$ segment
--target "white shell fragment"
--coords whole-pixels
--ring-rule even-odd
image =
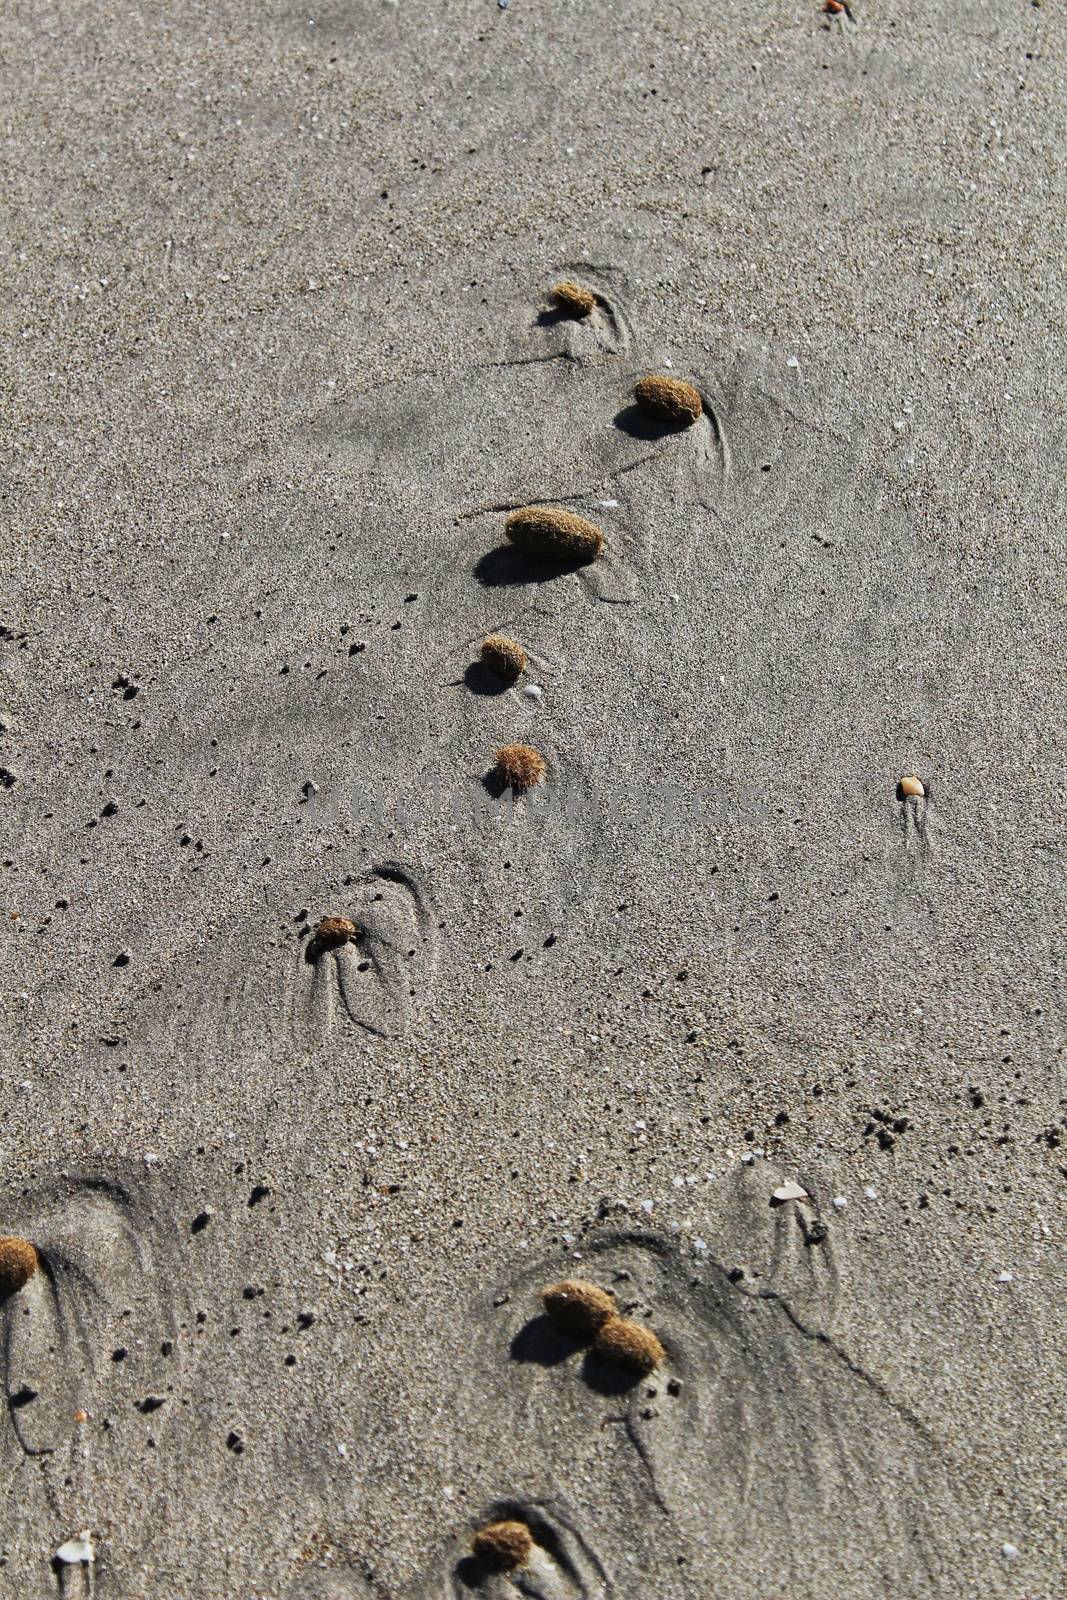
[[[89,1530],[84,1530],[60,1546],[56,1552],[56,1559],[65,1564],[72,1565],[84,1563],[91,1564],[96,1558]]]
[[[795,1181],[788,1181],[774,1189],[772,1198],[776,1201],[782,1203],[789,1201],[807,1199],[808,1195],[806,1190]]]

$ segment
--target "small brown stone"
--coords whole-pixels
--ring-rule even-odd
[[[39,1261],[37,1250],[32,1243],[21,1238],[12,1236],[0,1236],[0,1298],[13,1294],[22,1289],[38,1269]]]
[[[658,418],[677,426],[688,426],[696,422],[702,412],[701,396],[693,386],[680,380],[660,375],[653,375],[639,381],[634,390],[635,399],[640,408]]]
[[[534,1542],[528,1526],[520,1521],[508,1519],[487,1525],[476,1532],[472,1540],[472,1552],[485,1566],[497,1571],[510,1571],[525,1566],[533,1550]]]
[[[341,916],[326,916],[319,921],[315,928],[314,937],[321,946],[336,946],[358,938],[359,928],[351,919]]]
[[[592,1283],[582,1280],[564,1280],[549,1286],[542,1291],[541,1297],[546,1313],[553,1323],[565,1333],[578,1338],[592,1338],[603,1323],[618,1313],[614,1296]]]
[[[83,1409],[78,1408],[73,1414],[73,1419],[76,1424],[83,1425],[89,1421],[88,1413]]]
[[[588,316],[595,308],[595,297],[590,291],[570,280],[565,280],[556,284],[551,291],[551,297],[557,309],[567,316],[579,319]]]
[[[523,744],[511,744],[497,751],[494,770],[502,786],[522,792],[541,783],[547,770],[547,764],[539,752]]]
[[[666,1352],[658,1337],[649,1329],[626,1318],[616,1317],[607,1321],[598,1329],[593,1342],[593,1351],[604,1360],[623,1368],[642,1374],[650,1373],[666,1358]]]
[[[907,797],[925,797],[925,789],[920,779],[912,774],[906,774],[901,777],[899,786],[902,794]]]
[[[512,512],[506,520],[505,531],[509,541],[530,555],[578,564],[592,562],[603,550],[604,536],[598,527],[573,513],[551,507],[531,506]]]
[[[483,664],[506,681],[516,681],[526,669],[527,661],[526,654],[519,644],[503,635],[490,635],[483,642],[480,653]]]

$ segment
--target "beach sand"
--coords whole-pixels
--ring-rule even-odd
[[[1064,14],[1054,3],[816,6],[529,0],[114,8],[17,2],[5,27],[8,419],[2,698],[5,976],[0,1231],[35,1243],[42,1268],[0,1307],[7,1408],[0,1459],[0,1595],[223,1600],[411,1600],[522,1593],[543,1600],[1051,1599],[1062,1592],[1064,1296],[1063,270]],[[664,1342],[666,1364],[631,1383],[544,1322],[538,1290],[563,1276],[593,1280]],[[571,510],[603,530],[600,559],[570,570],[533,563],[506,540],[508,512],[533,503]],[[704,409],[691,429],[665,431],[632,405],[647,373],[693,383]],[[535,1553],[512,1578],[470,1559],[472,1531],[502,1515],[527,1524]],[[517,742],[545,757],[546,782],[515,798],[490,780],[497,749]],[[477,664],[487,632],[520,642],[528,671],[509,686]],[[596,294],[589,318],[553,314],[548,290],[568,278]],[[52,1565],[57,1548],[86,1529],[96,1560]],[[313,932],[323,916],[349,917],[360,938],[333,944]]]

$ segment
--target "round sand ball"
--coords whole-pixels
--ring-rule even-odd
[[[900,780],[899,787],[902,795],[906,797],[925,797],[925,786],[918,777],[912,774],[904,774]]]
[[[677,426],[688,426],[696,422],[702,412],[702,403],[698,391],[691,385],[680,380],[658,375],[653,375],[640,380],[634,388],[635,400],[641,409],[660,419]]]
[[[544,1288],[541,1297],[546,1314],[556,1326],[564,1332],[578,1338],[592,1338],[603,1323],[618,1314],[614,1296],[594,1284],[583,1280],[564,1280]]]
[[[483,664],[500,677],[508,681],[516,681],[526,669],[527,659],[524,651],[519,644],[503,635],[490,635],[483,642],[480,653]]]
[[[514,511],[506,518],[505,529],[508,539],[526,553],[543,558],[575,563],[589,563],[602,552],[604,541],[603,532],[593,524],[571,512],[548,507],[533,506]]]
[[[651,1330],[626,1318],[616,1317],[607,1321],[597,1330],[593,1343],[593,1350],[603,1360],[636,1373],[647,1374],[665,1360],[666,1352],[661,1342]]]
[[[533,1549],[534,1542],[529,1529],[524,1523],[517,1520],[503,1520],[484,1526],[474,1534],[472,1541],[473,1554],[486,1566],[497,1571],[510,1571],[524,1566],[528,1561]]]
[[[595,308],[595,297],[590,291],[570,280],[565,280],[556,284],[551,291],[551,296],[556,309],[567,316],[578,319],[588,316]]]
[[[523,792],[541,783],[547,770],[547,764],[539,752],[524,744],[511,744],[497,751],[495,766],[496,775],[503,785],[519,792]]]
[[[38,1254],[33,1244],[19,1237],[0,1236],[0,1298],[13,1294],[22,1289],[39,1267]]]
[[[315,929],[315,938],[324,945],[338,945],[357,938],[359,933],[358,927],[351,919],[341,916],[326,916],[319,921]]]

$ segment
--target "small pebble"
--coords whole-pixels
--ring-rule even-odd
[[[60,1546],[56,1552],[56,1560],[66,1565],[89,1564],[94,1563],[95,1555],[89,1530],[84,1530]]]
[[[912,774],[906,774],[901,777],[899,786],[902,794],[908,797],[925,797],[925,789],[920,779]]]
[[[534,1550],[534,1542],[528,1526],[517,1520],[507,1519],[486,1526],[477,1531],[472,1538],[472,1552],[490,1570],[504,1572],[515,1570],[527,1564]]]
[[[558,311],[572,318],[579,319],[586,317],[595,309],[595,297],[589,290],[570,280],[564,280],[553,287],[551,294],[554,303]]]
[[[593,1341],[593,1350],[598,1357],[610,1363],[631,1371],[647,1374],[665,1360],[666,1353],[661,1342],[651,1329],[622,1317],[613,1317],[604,1322],[597,1331]]]
[[[793,1200],[808,1199],[808,1193],[803,1187],[794,1181],[788,1181],[774,1189],[772,1199],[780,1204]]]
[[[691,426],[702,414],[702,403],[700,394],[693,386],[678,379],[654,375],[641,380],[635,385],[634,394],[637,405],[643,410],[676,427]]]
[[[835,1208],[839,1209],[844,1209],[847,1205],[847,1198],[842,1195],[834,1196],[832,1202]]]
[[[530,684],[525,686],[522,692],[527,697],[534,700],[539,700],[542,696],[543,692],[540,686],[535,684]]]
[[[1009,1542],[1005,1542],[1002,1546],[1001,1552],[1005,1559],[1010,1560],[1015,1560],[1018,1556],[1019,1552],[1017,1547]]]

